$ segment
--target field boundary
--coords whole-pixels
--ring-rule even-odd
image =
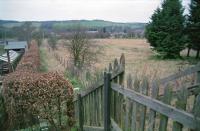
[[[104,74],[104,83],[102,83],[93,88],[81,93],[74,101],[75,109],[75,116],[79,123],[79,129],[82,131],[92,131],[96,129],[100,130],[104,129],[106,131],[114,130],[118,131],[123,130],[134,130],[138,127],[142,131],[144,131],[148,125],[148,130],[151,131],[155,130],[156,126],[156,119],[159,119],[158,127],[160,131],[165,131],[169,128],[168,123],[169,119],[173,122],[171,127],[173,131],[178,130],[182,130],[183,126],[189,129],[195,130],[199,130],[200,128],[198,123],[200,123],[200,112],[196,110],[200,109],[200,66],[199,64],[186,70],[170,76],[160,80],[154,80],[150,86],[148,80],[145,76],[142,81],[130,79],[127,82],[127,86],[124,85],[125,66],[125,60],[124,55],[122,55],[119,62],[115,60],[113,67],[111,63],[109,67],[109,73],[107,70]],[[173,86],[169,84],[177,79],[192,74],[196,74],[196,79],[195,83],[185,88],[182,88],[178,90],[172,90]],[[190,96],[194,96],[193,112],[186,111],[187,101]],[[159,89],[161,85],[164,85],[164,90],[163,94],[159,94]],[[175,107],[170,104],[174,98],[178,101],[175,103]],[[151,96],[148,96],[148,91],[151,86]]]

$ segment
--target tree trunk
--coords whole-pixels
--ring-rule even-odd
[[[190,55],[190,52],[191,48],[188,48],[187,57],[191,56]]]
[[[199,58],[200,49],[198,49],[196,54],[196,58]]]

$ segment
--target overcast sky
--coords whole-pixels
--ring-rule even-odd
[[[88,19],[90,20],[95,19],[99,19],[112,21],[119,22],[148,22],[155,9],[160,5],[162,0],[0,0],[0,19],[9,20],[14,20],[25,21],[36,20],[40,21],[47,20],[70,20],[74,19],[78,20],[83,19]],[[190,0],[183,0],[183,6],[187,6]]]

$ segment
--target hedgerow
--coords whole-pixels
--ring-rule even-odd
[[[37,44],[34,42],[32,42],[28,51],[24,55],[22,59],[16,69],[16,71],[6,76],[3,82],[3,87],[2,92],[5,104],[7,114],[8,118],[6,123],[9,130],[14,129],[19,129],[31,126],[37,124],[42,120],[46,120],[52,127],[54,129],[59,129],[66,126],[68,124],[68,126],[72,126],[74,123],[73,117],[74,113],[73,100],[73,90],[71,84],[62,76],[56,72],[42,73],[36,72],[39,68],[39,52]],[[63,122],[64,118],[69,123]]]

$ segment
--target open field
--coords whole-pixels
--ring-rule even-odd
[[[106,66],[107,68],[108,64],[114,60],[114,58],[119,58],[122,53],[126,54],[125,55],[126,61],[126,74],[130,73],[133,74],[133,73],[151,75],[151,76],[156,75],[162,78],[191,66],[191,61],[185,57],[186,55],[186,51],[180,52],[184,59],[172,60],[162,60],[156,57],[156,53],[151,50],[149,45],[146,41],[145,39],[93,39],[92,42],[93,43],[100,46],[103,46],[102,54],[98,56],[98,61],[95,66],[97,70],[103,70]],[[57,45],[58,47],[56,52],[61,56],[66,57],[64,58],[69,58],[69,55],[67,50],[64,45],[67,41],[63,40],[60,40]],[[191,52],[192,56],[196,52]]]

